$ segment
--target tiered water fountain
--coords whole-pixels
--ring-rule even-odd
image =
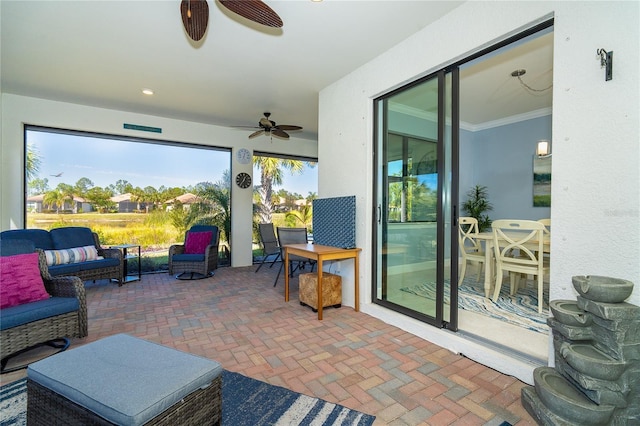
[[[579,295],[576,301],[566,300],[556,300],[549,302],[553,316],[546,321],[553,331],[555,368],[541,367],[534,370],[534,387],[522,388],[522,403],[529,413],[542,425],[566,426],[573,425],[640,425],[640,307],[624,302],[632,293],[633,283],[627,280],[598,276],[573,276],[572,283]]]

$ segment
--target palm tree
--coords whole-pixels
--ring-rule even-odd
[[[72,186],[64,183],[61,183],[56,186],[57,191],[61,193],[63,197],[62,205],[64,206],[65,201],[70,201],[73,207],[74,213],[77,213],[77,204],[75,201],[75,197],[77,193],[76,189]]]
[[[59,209],[63,207],[66,199],[63,193],[57,189],[55,190],[49,191],[44,195],[43,199],[43,203],[50,206],[51,208],[56,207],[56,213],[59,213]]]
[[[37,176],[41,163],[41,159],[36,149],[31,143],[27,145],[26,159],[26,163],[25,167],[27,182],[28,182]]]
[[[286,213],[286,219],[291,219],[295,222],[298,222],[306,228],[309,229],[309,226],[312,222],[313,215],[312,210],[312,206],[308,204],[304,206],[299,210],[293,210]]]
[[[134,187],[136,188],[131,189],[130,193],[131,195],[131,202],[135,202],[136,204],[136,211],[140,211],[141,206],[141,202],[143,202],[145,198],[145,194],[144,190],[139,187]]]
[[[258,191],[260,197],[260,201],[258,213],[259,219],[261,223],[272,223],[273,203],[272,199],[273,193],[273,187],[276,185],[281,185],[283,180],[283,170],[287,169],[293,174],[301,174],[305,165],[311,167],[315,166],[315,163],[299,161],[299,160],[284,159],[272,157],[254,156],[253,159],[254,163],[260,170],[261,179]]]
[[[147,214],[149,211],[150,204],[156,207],[159,202],[160,198],[160,194],[158,192],[153,186],[148,186],[143,189],[143,191],[146,210]]]

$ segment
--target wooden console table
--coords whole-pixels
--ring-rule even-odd
[[[322,262],[328,260],[335,260],[354,259],[355,303],[354,302],[355,311],[359,312],[359,258],[360,248],[346,249],[335,247],[307,243],[309,244],[293,244],[284,246],[285,252],[285,302],[289,302],[289,275],[288,271],[289,259],[289,255],[296,255],[317,261],[318,269],[317,287],[318,295],[317,302],[318,300],[318,320],[323,320],[322,281]]]

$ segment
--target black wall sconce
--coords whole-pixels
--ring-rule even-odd
[[[597,50],[597,55],[600,55],[601,68],[605,68],[605,81],[612,80],[612,69],[613,55],[613,51],[608,52],[603,48]]]

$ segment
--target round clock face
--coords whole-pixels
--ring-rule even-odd
[[[251,161],[251,154],[249,150],[245,148],[242,148],[237,151],[237,159],[240,164],[249,164]]]
[[[236,183],[239,187],[244,189],[249,187],[250,185],[251,187],[251,177],[248,173],[240,172],[236,177]]]

